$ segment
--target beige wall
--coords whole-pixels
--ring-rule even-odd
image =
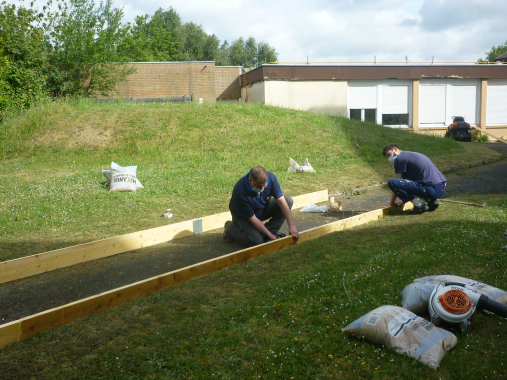
[[[287,108],[311,111],[318,113],[336,116],[347,116],[347,81],[304,81],[300,82],[294,81],[265,81],[265,104]]]
[[[241,96],[241,89],[240,76],[242,72],[242,67],[215,67],[215,62],[164,62],[142,63],[129,63],[128,66],[137,68],[136,72],[129,76],[127,80],[118,85],[118,93],[112,93],[111,98],[149,98],[180,97],[184,95],[193,95],[196,103],[201,97],[204,102],[214,102],[218,100],[238,100]]]
[[[219,66],[215,68],[215,82],[216,100],[236,100],[241,98],[241,85],[240,76],[243,70],[242,67],[231,67]]]
[[[485,131],[495,136],[500,137],[507,141],[507,126],[502,126],[500,127],[486,127]],[[494,138],[490,137],[490,141],[496,141]]]
[[[242,98],[246,101],[251,103],[255,103],[268,104],[265,101],[265,86],[266,82],[262,81],[263,82],[257,82],[242,88]]]
[[[194,101],[199,101],[200,97],[205,102],[216,102],[215,79],[215,62],[156,62],[154,63],[132,63],[127,65],[137,67],[136,72],[128,77],[127,81],[123,82],[118,85],[119,98],[141,98],[168,97],[188,95],[194,95]]]

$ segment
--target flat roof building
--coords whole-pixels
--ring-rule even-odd
[[[305,110],[366,121],[371,121],[390,127],[408,129],[424,133],[443,133],[452,121],[452,116],[463,116],[467,122],[483,129],[494,130],[493,134],[507,137],[507,65],[499,64],[420,64],[297,64],[293,65],[273,64],[263,65],[243,74],[241,79],[242,97],[245,101],[289,108]]]

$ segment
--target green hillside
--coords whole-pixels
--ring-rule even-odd
[[[392,173],[392,165],[381,156],[382,147],[389,142],[398,143],[402,149],[418,151],[428,155],[442,169],[449,168],[495,158],[497,153],[473,144],[464,144],[432,136],[425,136],[352,120],[260,105],[240,104],[180,104],[160,103],[98,102],[81,100],[48,104],[44,107],[30,110],[20,117],[3,123],[0,133],[0,173],[2,180],[0,195],[0,261],[216,213],[226,211],[233,184],[254,165],[262,165],[277,175],[286,194],[295,195],[326,189],[331,193],[379,183],[389,178]],[[133,193],[108,193],[101,170],[109,169],[112,160],[122,166],[137,165],[137,177],[146,188]],[[307,157],[317,174],[286,173],[290,157],[302,164]],[[159,217],[168,208],[172,208],[173,219]]]

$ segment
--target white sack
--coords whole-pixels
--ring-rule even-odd
[[[103,175],[105,176],[108,181],[109,182],[105,185],[108,186],[111,184],[112,180],[112,170],[102,170]],[[136,187],[137,191],[139,189],[145,188],[136,176]],[[130,168],[132,167],[128,167],[126,168]]]
[[[137,166],[122,167],[117,164],[113,162],[111,163],[112,173],[110,185],[110,192],[118,192],[125,191],[136,192],[136,174]]]
[[[299,172],[312,173],[316,173],[316,172],[311,165],[308,160],[308,158],[305,159],[305,162],[303,166],[301,166],[291,158],[290,159],[290,165],[288,169],[287,168],[287,172]]]
[[[455,335],[448,331],[437,327],[430,322],[401,307],[388,305],[377,308],[364,315],[341,330],[358,338],[363,338],[376,344],[383,345],[399,354],[405,354],[432,368],[437,368],[447,352],[457,344],[457,339]]]

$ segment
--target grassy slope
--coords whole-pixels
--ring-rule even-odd
[[[245,378],[284,379],[445,379],[506,379],[505,342],[507,323],[497,316],[476,315],[470,336],[458,336],[458,346],[448,354],[437,371],[380,347],[343,336],[340,328],[381,304],[400,304],[400,291],[415,278],[431,274],[449,273],[476,279],[507,290],[505,237],[507,201],[503,195],[462,199],[471,202],[488,201],[488,209],[445,203],[436,212],[417,216],[397,216],[352,230],[339,232],[184,284],[105,312],[39,334],[26,341],[0,349],[0,372],[2,379],[167,379],[241,379]],[[2,258],[9,257],[168,223],[158,215],[170,206],[175,212],[175,221],[225,210],[232,185],[250,166],[260,163],[277,174],[288,194],[299,194],[328,187],[331,192],[379,182],[389,177],[392,168],[379,154],[385,143],[395,141],[405,148],[427,153],[441,168],[473,163],[475,158],[494,158],[494,154],[473,145],[406,133],[352,121],[260,106],[188,105],[93,105],[86,103],[73,106],[64,104],[33,116],[28,115],[15,127],[20,137],[1,142],[3,154],[17,152],[17,156],[0,161],[1,187]],[[139,177],[147,188],[134,194],[109,194],[99,184],[102,180],[100,169],[107,168],[112,160],[124,165],[139,164]],[[317,175],[285,174],[289,156],[301,162],[306,156],[317,170]],[[27,124],[31,132],[22,132]]]
[[[498,157],[497,153],[473,144],[464,144],[431,136],[423,136],[366,123],[296,111],[258,105],[97,103],[82,101],[73,103],[54,103],[3,124],[0,136],[0,173],[2,184],[0,189],[0,257],[1,261],[225,211],[233,185],[250,167],[260,164],[277,175],[286,194],[297,195],[328,188],[330,193],[382,182],[392,175],[392,167],[381,155],[382,146],[394,141],[404,149],[422,152],[429,156],[443,169]],[[111,160],[123,166],[138,165],[138,177],[145,186],[144,190],[133,193],[108,194],[101,171],[110,168]],[[318,174],[288,174],[289,156],[302,163],[307,156]],[[175,216],[170,220],[159,217],[169,207]]]

